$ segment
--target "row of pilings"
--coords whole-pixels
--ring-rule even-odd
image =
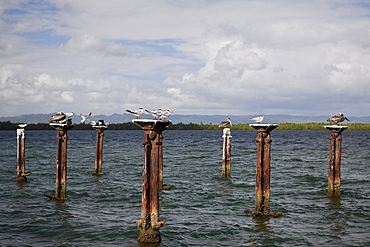
[[[136,223],[141,229],[139,233],[138,241],[144,243],[157,243],[161,241],[159,229],[165,224],[159,220],[159,191],[170,187],[163,184],[163,156],[162,141],[163,137],[162,133],[172,122],[168,120],[160,120],[136,119],[132,122],[144,130],[144,140],[142,143],[144,147],[144,158],[142,174],[142,195],[141,218]],[[250,213],[254,216],[281,216],[282,212],[271,212],[270,209],[271,143],[272,141],[270,132],[279,126],[276,124],[252,124],[249,125],[257,131],[256,142],[256,170],[255,193],[255,206],[254,210],[245,210],[246,213]],[[50,123],[57,131],[56,183],[54,196],[46,195],[49,199],[61,201],[68,199],[66,193],[67,159],[67,142],[68,138],[67,133],[74,125]],[[324,127],[330,131],[330,145],[328,173],[328,191],[327,195],[330,197],[336,197],[340,196],[340,173],[342,132],[349,127],[343,126],[332,125]],[[17,129],[17,181],[27,181],[26,176],[31,174],[25,172],[25,140],[24,129]],[[223,133],[222,176],[231,178],[231,132],[229,128],[224,128]],[[104,130],[108,127],[104,126],[93,126],[96,131],[96,146],[95,165],[93,175],[102,176],[102,157]]]

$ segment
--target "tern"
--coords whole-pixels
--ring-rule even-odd
[[[163,113],[162,109],[161,109],[150,111],[148,109],[144,109],[149,113],[155,118],[160,118],[162,117],[162,113]]]
[[[232,126],[231,119],[229,118],[227,118],[227,121],[224,121],[220,123],[218,127],[222,127],[226,128],[227,127]]]
[[[327,119],[327,122],[335,123],[336,124],[340,122],[343,122],[344,120],[351,121],[342,114],[344,113],[339,113],[338,115],[334,116],[331,117]]]
[[[258,117],[250,118],[250,120],[252,120],[258,123],[261,123],[262,122],[264,118],[267,118],[264,116],[260,116]]]
[[[83,123],[88,120],[88,119],[92,114],[92,112],[90,112],[86,117],[84,116],[80,113],[81,119],[82,117],[81,123]]]
[[[140,108],[137,110],[133,110],[135,111],[129,110],[127,109],[126,111],[134,115],[138,118],[140,118],[140,116],[145,112],[143,111],[148,109]]]
[[[176,112],[175,111],[165,110],[164,109],[160,118],[168,118],[171,114],[172,113]]]

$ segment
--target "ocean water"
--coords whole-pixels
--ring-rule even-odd
[[[139,230],[135,222],[140,219],[141,207],[141,176],[143,160],[143,131],[105,131],[103,156],[103,175],[99,177],[92,176],[95,154],[95,130],[87,131],[72,130],[68,132],[67,202],[50,201],[43,194],[55,195],[56,131],[26,131],[26,171],[31,173],[26,183],[16,183],[16,131],[0,131],[0,246],[176,246],[370,246],[370,131],[343,131],[341,174],[341,197],[333,200],[327,197],[327,173],[330,131],[271,131],[271,211],[283,212],[282,217],[253,217],[243,211],[254,208],[255,165],[256,161],[255,143],[256,131],[232,131],[231,178],[221,177],[222,141],[222,131],[183,131],[167,130],[163,132],[164,183],[171,186],[171,190],[161,190],[160,195],[160,218],[165,224],[160,230],[162,240],[161,244],[143,244],[137,242]]]

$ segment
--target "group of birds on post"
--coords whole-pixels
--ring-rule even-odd
[[[335,123],[336,124],[345,120],[349,121],[351,121],[342,114],[344,113],[338,113],[340,114],[331,117],[327,119],[327,122]],[[218,127],[224,128],[233,126],[230,118],[227,118],[227,121],[224,121],[220,123]],[[257,123],[261,123],[266,116],[261,116],[257,117],[251,118],[249,119],[252,120],[256,122]]]
[[[140,118],[145,112],[145,111],[150,114],[156,119],[161,119],[168,118],[174,111],[158,109],[159,110],[153,110],[151,111],[147,109],[143,108],[139,108],[138,110],[131,110],[127,109],[126,111],[131,114],[132,114],[138,118]]]
[[[59,112],[55,114],[49,119],[50,124],[51,123],[68,124],[72,124],[72,120],[68,117],[71,117],[76,113],[72,112],[68,113],[60,112]],[[85,123],[86,121],[90,122],[91,125],[96,126],[96,125],[99,126],[108,125],[108,123],[104,123],[104,120],[93,121],[89,119],[91,117],[92,113],[91,111],[87,116],[80,114],[81,119],[80,123]]]

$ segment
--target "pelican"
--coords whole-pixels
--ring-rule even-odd
[[[162,109],[161,109],[150,111],[147,109],[146,110],[147,112],[151,114],[154,118],[161,118],[163,110],[162,112]]]
[[[27,124],[20,124],[18,125],[20,128],[24,128],[29,125]]]
[[[64,120],[66,118],[66,114],[62,112],[58,112],[58,113],[53,115],[49,120],[49,122],[60,121]]]
[[[220,123],[218,127],[222,127],[226,128],[227,127],[232,126],[231,119],[229,118],[227,118],[227,121],[224,121]]]
[[[343,122],[345,120],[350,121],[350,120],[346,118],[343,114],[344,113],[339,113],[338,115],[334,116],[331,117],[327,119],[327,122],[335,123],[336,124],[340,122]]]
[[[175,111],[165,110],[164,109],[160,118],[168,118],[171,114],[172,113],[176,112]]]
[[[258,117],[250,118],[250,120],[254,120],[255,122],[260,123],[262,122],[264,118],[267,118],[264,116],[260,116]]]
[[[134,115],[138,118],[140,118],[140,116],[145,112],[143,111],[148,109],[140,108],[137,110],[132,111],[127,109],[126,111]]]
[[[85,116],[87,117],[83,116],[80,112],[81,119],[82,117],[81,123],[83,123],[88,120],[88,119],[92,114],[92,112],[90,112],[89,115]]]

